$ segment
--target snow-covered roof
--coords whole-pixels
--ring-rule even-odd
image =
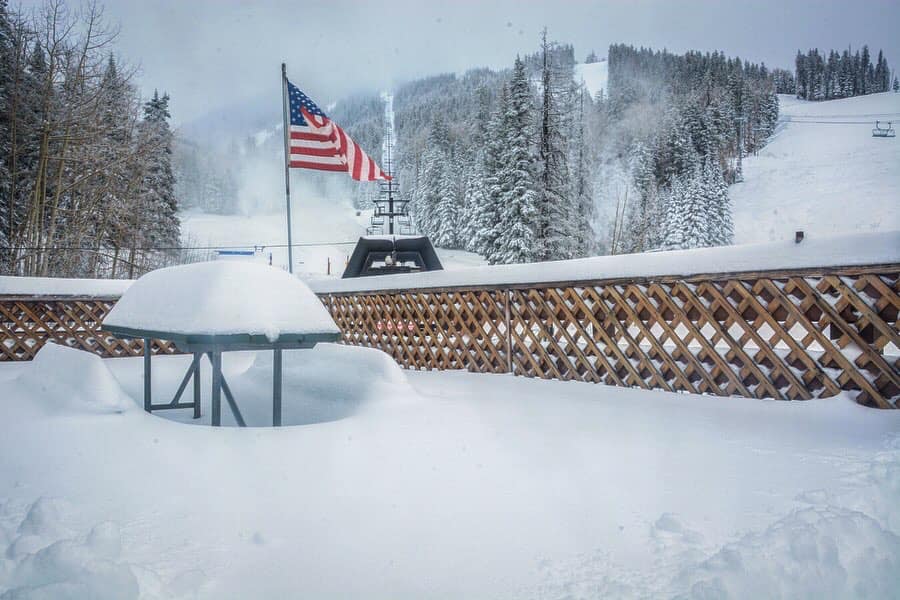
[[[264,335],[272,342],[284,334],[338,334],[339,330],[321,302],[302,281],[277,268],[251,262],[213,261],[160,269],[146,274],[131,285],[104,320],[104,326],[187,335],[230,335],[237,334]]]
[[[798,244],[793,241],[625,255],[605,256],[574,260],[528,264],[487,266],[456,270],[379,276],[354,279],[323,279],[308,281],[315,293],[336,293],[358,291],[371,291],[406,288],[410,289],[523,284],[663,276],[678,276],[755,271],[900,263],[900,231],[891,231],[830,237],[808,238]]]

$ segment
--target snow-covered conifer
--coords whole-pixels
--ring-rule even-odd
[[[531,92],[524,64],[521,59],[516,58],[509,86],[509,93],[502,134],[506,143],[499,178],[502,192],[495,250],[489,258],[492,262],[509,263],[533,262],[537,257],[536,227],[539,216],[536,188],[535,163],[532,147],[533,109]]]
[[[144,104],[144,118],[139,128],[138,142],[147,152],[144,162],[143,179],[141,183],[138,198],[142,221],[140,228],[143,233],[142,239],[147,246],[158,248],[169,248],[178,246],[180,225],[177,214],[178,204],[175,195],[175,179],[172,164],[173,135],[168,122],[170,115],[168,110],[169,98],[168,94],[159,95],[155,90],[153,97]]]
[[[574,208],[569,193],[569,177],[563,124],[565,95],[571,82],[571,75],[566,82],[559,82],[554,72],[554,47],[547,39],[546,28],[542,34],[541,57],[541,101],[538,143],[538,160],[539,182],[537,189],[539,214],[536,226],[537,260],[570,259],[573,255],[572,241]]]

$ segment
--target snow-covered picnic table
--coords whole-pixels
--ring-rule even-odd
[[[340,331],[321,302],[303,282],[278,269],[254,263],[220,261],[189,264],[153,271],[137,280],[124,294],[103,322],[103,329],[119,338],[139,338],[144,340],[144,409],[148,411],[167,409],[193,408],[195,419],[200,417],[200,362],[205,354],[212,365],[212,425],[221,425],[221,396],[223,391],[237,422],[243,426],[243,418],[222,372],[222,352],[242,350],[273,350],[273,425],[281,425],[282,350],[310,348],[320,343],[340,340]],[[171,402],[153,405],[151,383],[152,339],[170,340],[180,351],[193,354],[193,360]],[[194,386],[194,401],[181,403],[180,399],[191,378]]]

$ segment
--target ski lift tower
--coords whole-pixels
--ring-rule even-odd
[[[428,237],[414,234],[414,229],[408,210],[408,201],[400,193],[394,167],[394,130],[393,99],[391,95],[385,94],[385,130],[382,161],[382,170],[393,178],[380,184],[380,191],[366,236],[359,239],[343,273],[342,278],[419,272],[444,269]]]
[[[393,99],[392,95],[385,95],[385,132],[383,145],[382,170],[393,178],[388,181],[381,181],[379,197],[375,202],[375,209],[371,219],[371,223],[367,230],[368,235],[386,234],[391,235],[410,235],[414,232],[408,210],[408,202],[400,193],[398,180],[395,175],[394,164],[394,130]]]

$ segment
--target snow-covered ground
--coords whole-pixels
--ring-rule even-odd
[[[140,359],[107,359],[50,345],[32,363],[0,364],[0,597],[7,598],[605,598],[710,597],[721,598],[890,598],[900,589],[900,413],[862,408],[845,397],[799,402],[704,397],[458,372],[405,372],[376,350],[327,345],[285,354],[285,428],[208,428],[208,404],[201,423],[190,422],[189,411],[141,412]],[[226,377],[250,424],[265,425],[270,420],[271,364],[267,355],[239,354],[225,358]],[[159,399],[173,393],[189,358],[157,357],[153,385]]]
[[[606,57],[598,62],[592,63],[581,63],[575,65],[575,69],[574,78],[576,82],[584,82],[585,87],[592,97],[596,97],[597,93],[603,90],[605,95],[607,90],[608,70],[608,63]]]
[[[791,239],[796,230],[804,230],[808,236],[900,229],[900,138],[873,138],[871,133],[875,120],[900,122],[900,94],[884,93],[846,99],[818,102],[802,101],[788,95],[780,95],[780,112],[782,120],[773,139],[758,154],[744,159],[744,182],[730,187],[735,223],[735,240],[737,244]]]

